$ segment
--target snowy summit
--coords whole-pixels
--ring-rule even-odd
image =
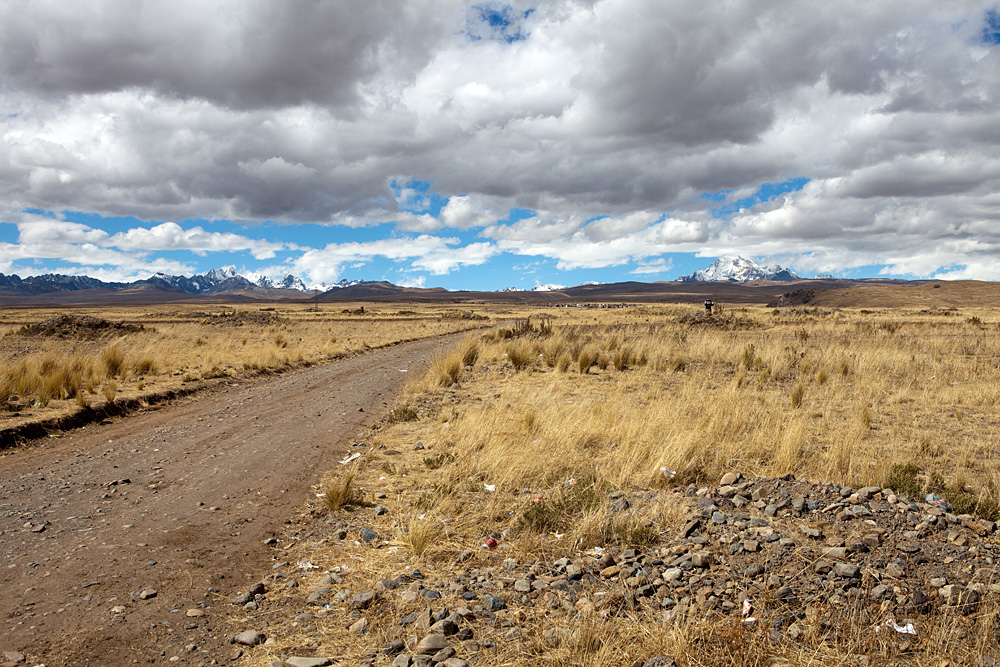
[[[706,269],[700,269],[687,276],[681,276],[676,281],[681,282],[726,281],[743,283],[758,280],[788,281],[801,279],[796,273],[779,265],[769,266],[760,266],[751,260],[738,256],[723,256]]]

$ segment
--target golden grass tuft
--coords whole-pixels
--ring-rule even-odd
[[[361,496],[353,484],[356,472],[353,470],[348,472],[338,479],[334,479],[328,482],[323,488],[323,494],[322,501],[329,511],[336,511],[343,508],[358,504],[362,501]]]

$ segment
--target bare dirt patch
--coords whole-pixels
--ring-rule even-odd
[[[281,546],[298,539],[287,520],[320,472],[334,465],[350,441],[389,408],[410,372],[422,372],[430,357],[455,339],[444,337],[386,349],[254,383],[235,380],[186,402],[114,422],[109,421],[0,455],[0,542],[6,566],[0,575],[0,651],[20,651],[34,664],[59,665],[159,664],[175,658],[179,664],[228,664],[235,660],[224,602],[262,570],[270,567],[271,551],[265,540]]]

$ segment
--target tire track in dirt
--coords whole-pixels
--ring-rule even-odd
[[[105,425],[95,425],[0,456],[0,547],[5,565],[0,572],[0,651],[22,651],[33,664],[59,665],[206,664],[229,664],[233,659],[230,628],[224,627],[229,598],[270,566],[272,557],[263,540],[284,536],[283,526],[324,470],[334,467],[350,441],[381,417],[412,373],[421,373],[434,353],[457,341],[457,334],[376,351],[370,354],[250,383],[218,388],[179,404]],[[156,596],[143,600],[136,593],[155,589]]]

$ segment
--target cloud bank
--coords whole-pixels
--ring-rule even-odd
[[[22,211],[72,211],[149,220],[149,226],[115,234],[53,218],[18,226],[19,241],[0,245],[0,262],[49,256],[70,262],[90,252],[135,271],[135,251],[150,264],[168,262],[158,251],[209,253],[240,249],[263,261],[295,245],[210,231],[212,219],[255,224],[311,224],[324,229],[394,228],[366,241],[303,245],[290,261],[320,280],[360,257],[385,256],[432,275],[486,263],[501,253],[553,259],[561,269],[622,266],[641,276],[670,265],[668,253],[741,254],[771,258],[802,272],[833,272],[873,265],[917,276],[1000,278],[1000,52],[996,4],[976,1],[736,0],[721,6],[696,0],[650,3],[637,0],[561,0],[533,5],[427,0],[392,2],[209,0],[68,3],[58,0],[13,0],[0,7],[0,191],[12,225]],[[393,184],[427,182],[441,206],[414,207],[414,196]],[[804,187],[740,206],[748,193],[799,178]],[[414,255],[392,249],[403,232]],[[530,217],[513,219],[511,210],[530,210]],[[181,226],[164,220],[207,221]]]

